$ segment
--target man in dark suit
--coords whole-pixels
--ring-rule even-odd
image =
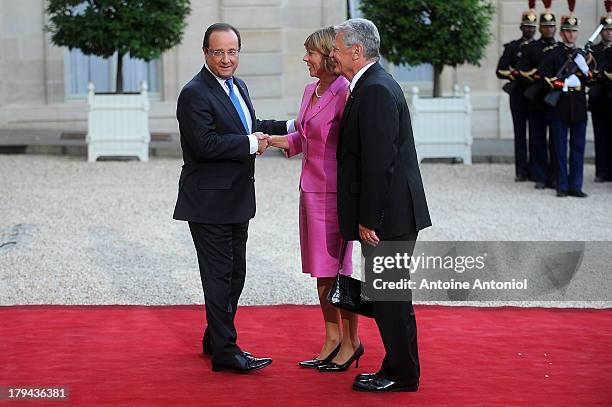
[[[243,81],[233,75],[238,66],[241,41],[239,32],[231,25],[218,23],[210,26],[205,33],[203,43],[205,66],[182,90],[178,98],[177,112],[184,163],[179,181],[179,190],[173,219],[188,221],[197,254],[205,300],[207,325],[202,343],[203,353],[212,355],[212,369],[243,373],[263,368],[273,361],[269,358],[256,358],[239,348],[234,320],[240,295],[244,286],[246,270],[246,245],[249,221],[255,214],[254,166],[256,155],[264,152],[268,142],[264,133],[286,134],[289,122],[257,120],[246,86]]]
[[[396,241],[411,242],[412,247],[419,231],[431,225],[429,214],[417,159],[408,108],[400,86],[378,63],[380,39],[376,26],[370,21],[362,19],[351,19],[336,27],[336,40],[331,56],[336,63],[336,71],[351,81],[350,92],[341,123],[341,135],[337,152],[338,166],[338,213],[341,233],[346,240],[359,240],[364,244],[375,246],[381,241]],[[359,374],[352,385],[356,391],[417,391],[419,384],[420,371],[418,355],[416,321],[411,301],[374,301],[373,306],[374,315],[387,353],[377,374]]]

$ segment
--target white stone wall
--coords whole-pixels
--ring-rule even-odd
[[[162,84],[161,99],[151,101],[151,132],[176,132],[175,101],[180,89],[202,66],[201,42],[205,28],[213,22],[224,21],[233,24],[242,32],[243,48],[238,75],[247,81],[259,117],[264,118],[287,118],[296,115],[304,85],[311,80],[301,59],[304,53],[303,44],[305,37],[317,28],[338,23],[344,20],[346,15],[346,0],[192,0],[192,9],[182,44],[162,56]],[[86,129],[86,99],[67,99],[64,62],[65,50],[51,45],[48,34],[43,31],[45,0],[0,0],[0,128],[53,128],[73,131]],[[443,77],[443,88],[449,93],[455,81],[462,85],[467,84],[472,88],[474,109],[473,124],[474,138],[506,138],[513,137],[507,97],[501,90],[502,82],[497,79],[494,72],[503,44],[519,36],[518,25],[522,11],[527,7],[527,1],[493,0],[497,10],[492,27],[494,38],[480,67],[462,66],[455,70],[446,67]],[[579,40],[582,44],[603,12],[603,2],[599,0],[581,0],[576,7],[583,27]],[[559,16],[567,10],[565,1],[556,0],[553,9]],[[542,10],[542,2],[537,1],[538,13]]]

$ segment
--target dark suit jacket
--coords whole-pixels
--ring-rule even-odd
[[[184,164],[180,175],[178,197],[174,213],[174,219],[209,224],[230,224],[246,222],[255,215],[254,165],[255,155],[250,154],[250,144],[243,125],[229,97],[216,79],[204,66],[201,71],[183,88],[178,98],[177,113]],[[253,132],[260,131],[270,134],[286,134],[286,122],[273,120],[261,121],[257,119],[245,83],[235,76],[235,82],[250,111]]]
[[[346,105],[341,123],[341,135],[337,152],[338,166],[338,209],[340,228],[343,237],[348,240],[359,240],[358,224],[377,231],[378,238],[385,239],[417,231],[432,225],[429,214],[416,154],[408,107],[400,86],[377,62],[368,69],[358,81]]]

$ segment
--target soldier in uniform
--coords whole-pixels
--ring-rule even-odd
[[[530,9],[522,13],[520,29],[522,33],[521,39],[514,40],[504,45],[504,51],[499,61],[496,72],[498,78],[510,80],[503,88],[509,93],[514,132],[515,180],[517,182],[526,181],[529,176],[527,145],[527,126],[528,116],[527,101],[523,94],[525,90],[526,82],[521,76],[518,69],[518,62],[522,54],[523,47],[529,44],[533,39],[537,25],[537,16],[534,9],[535,5],[535,0],[530,0],[529,5]]]
[[[593,47],[593,54],[597,67],[593,72],[593,78],[590,84],[589,99],[589,108],[593,122],[595,149],[595,182],[601,182],[612,181],[612,74],[612,0],[605,0],[607,15],[601,18],[600,22],[604,27],[601,33],[601,41]]]
[[[544,1],[546,9],[539,17],[539,30],[541,34],[540,38],[524,47],[518,66],[521,75],[528,84],[525,94],[528,98],[530,146],[531,176],[532,180],[536,182],[535,186],[538,190],[548,187],[554,187],[555,180],[554,169],[554,158],[550,128],[550,122],[545,115],[545,106],[543,102],[544,88],[540,82],[541,76],[538,70],[545,53],[555,47],[556,19],[550,8],[551,0]]]
[[[583,176],[584,153],[586,140],[587,108],[585,86],[591,76],[587,61],[593,58],[589,55],[585,56],[582,52],[575,53],[576,43],[579,26],[579,21],[574,12],[575,0],[568,0],[570,7],[570,14],[561,17],[561,37],[563,41],[559,42],[557,47],[546,53],[544,60],[540,68],[541,73],[550,91],[561,92],[559,100],[555,107],[549,109],[557,166],[557,197],[571,196],[583,198],[587,196],[582,190]],[[576,67],[576,73],[568,76],[568,70],[574,63]],[[568,139],[568,131],[570,148],[569,171],[567,161]],[[572,61],[565,71],[561,71],[568,60]]]

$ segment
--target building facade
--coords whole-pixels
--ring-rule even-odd
[[[140,61],[129,61],[126,65],[128,86],[135,87],[140,79],[147,79],[150,84],[151,98],[150,127],[152,132],[176,132],[175,107],[178,94],[183,85],[201,68],[203,61],[201,48],[204,29],[213,22],[221,21],[233,24],[241,31],[243,45],[237,74],[247,82],[259,117],[284,119],[296,116],[305,83],[310,82],[302,57],[304,53],[303,42],[307,35],[318,28],[342,22],[359,1],[333,0],[192,0],[190,14],[182,43],[163,55],[161,59],[147,64]],[[46,0],[1,0],[0,5],[0,129],[55,129],[67,131],[82,131],[86,129],[87,110],[85,94],[87,81],[94,80],[99,91],[113,84],[114,60],[104,61],[52,45],[44,27],[48,20],[45,14]],[[451,93],[453,83],[471,86],[473,99],[473,134],[475,138],[512,138],[512,128],[507,95],[501,91],[501,83],[495,76],[495,68],[504,44],[520,35],[518,24],[528,1],[492,0],[497,10],[492,22],[493,38],[480,67],[463,66],[456,69],[446,68],[443,73],[442,86],[446,93]],[[579,43],[583,44],[603,13],[603,2],[599,0],[584,0],[577,3],[576,12],[582,21]],[[409,70],[389,67],[400,81],[415,84],[426,89],[431,87],[427,66]],[[567,11],[567,2],[556,0],[552,10],[559,15]],[[538,2],[538,14],[543,5]]]

